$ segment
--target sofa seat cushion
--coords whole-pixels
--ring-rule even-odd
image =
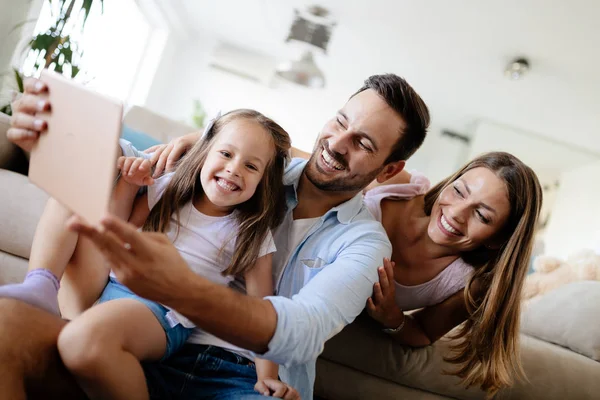
[[[0,169],[0,186],[2,193],[0,197],[0,250],[24,258],[29,258],[34,232],[48,197],[42,190],[31,184],[26,176],[9,171]]]
[[[415,348],[399,345],[381,331],[379,326],[363,314],[341,332],[327,342],[322,358],[396,383],[459,399],[485,399],[485,394],[477,388],[463,389],[457,377],[442,373],[453,370],[453,366],[443,361],[443,357],[448,354],[451,341],[447,338],[443,338],[431,346]],[[564,348],[521,334],[522,362],[529,382],[518,382],[513,388],[502,390],[497,399],[516,399],[533,398],[556,399],[575,398],[588,399],[600,392],[600,364],[588,358]]]

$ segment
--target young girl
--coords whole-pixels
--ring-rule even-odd
[[[279,224],[285,210],[282,179],[284,164],[290,145],[289,135],[278,125],[255,110],[236,110],[222,116],[207,128],[204,136],[188,153],[175,171],[153,181],[149,161],[130,157],[120,158],[121,177],[115,189],[114,202],[132,204],[141,185],[148,184],[147,193],[135,200],[130,220],[149,231],[163,232],[172,240],[192,270],[214,281],[244,290],[250,295],[263,297],[272,294],[271,256],[275,250],[270,230]],[[189,339],[195,343],[222,347],[253,360],[251,352],[236,347],[194,327],[193,323],[175,311],[137,296],[111,276],[97,303],[65,327],[58,340],[58,348],[65,365],[75,376],[90,398],[145,399],[149,398],[140,361],[163,359],[176,351]],[[256,359],[258,380],[256,389],[267,396],[278,375],[278,366],[268,361]]]

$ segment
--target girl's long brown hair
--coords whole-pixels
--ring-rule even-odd
[[[477,157],[453,175],[439,183],[425,195],[425,211],[429,216],[434,204],[443,190],[469,170],[480,167],[488,168],[505,182],[509,201],[511,207],[508,220],[499,235],[503,243],[499,249],[491,249],[484,246],[462,254],[462,258],[476,268],[464,290],[466,306],[470,316],[451,338],[459,340],[452,347],[453,355],[444,359],[449,362],[458,365],[458,370],[451,372],[460,377],[467,387],[478,385],[492,397],[499,389],[513,384],[515,377],[520,378],[524,377],[519,348],[520,305],[522,289],[529,263],[538,218],[542,202],[542,190],[536,175],[533,170],[511,154],[502,152],[492,152]],[[482,287],[477,297],[471,287]]]
[[[223,127],[230,122],[237,119],[248,119],[261,125],[272,136],[274,147],[274,154],[270,162],[266,167],[261,181],[252,197],[245,202],[236,206],[236,220],[238,227],[234,253],[230,264],[223,274],[241,276],[254,265],[269,231],[279,225],[284,216],[286,208],[283,181],[283,174],[291,143],[289,136],[285,130],[271,119],[256,111],[247,109],[239,109],[230,112],[217,119],[209,130],[180,161],[168,186],[160,200],[152,209],[143,227],[145,231],[165,232],[169,225],[172,214],[176,213],[177,221],[180,217],[180,209],[188,202],[204,194],[200,179],[200,173],[215,138]]]

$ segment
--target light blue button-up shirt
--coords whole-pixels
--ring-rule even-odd
[[[286,265],[273,265],[277,296],[266,297],[273,305],[277,314],[277,326],[266,353],[259,356],[281,364],[280,373],[283,380],[297,389],[303,400],[312,399],[316,359],[323,350],[325,342],[357,317],[365,307],[367,299],[371,296],[374,283],[378,281],[377,268],[382,265],[383,257],[391,257],[391,245],[381,224],[375,220],[363,203],[362,193],[330,210],[315,223],[297,247],[290,250]],[[292,213],[297,204],[297,186],[306,165],[306,160],[294,159],[288,167],[284,179],[288,209],[285,220],[273,235],[277,248],[285,249],[293,221]]]

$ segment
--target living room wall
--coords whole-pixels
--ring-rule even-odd
[[[330,77],[325,89],[316,90],[306,89],[279,80],[268,86],[232,74],[210,68],[209,63],[212,49],[218,45],[218,40],[207,36],[193,39],[170,36],[164,53],[145,101],[143,105],[154,111],[179,121],[190,122],[194,98],[201,101],[209,116],[213,115],[219,110],[224,111],[243,107],[256,109],[275,119],[290,133],[294,146],[309,152],[324,123],[333,116],[353,92],[357,90],[366,76],[350,81]],[[434,124],[424,145],[408,163],[407,169],[416,169],[424,173],[434,182],[439,180],[454,170],[464,160],[464,149],[455,142],[441,135],[441,129]],[[376,73],[384,71],[372,71]]]
[[[11,0],[0,0],[0,74],[10,71],[11,66],[15,52],[19,48],[19,43],[24,34],[33,30],[34,23],[26,24],[19,29],[15,29],[18,25],[35,18],[41,8],[42,0],[17,1]],[[3,89],[5,77],[0,78],[0,91]],[[7,75],[6,80],[12,80],[12,75]]]
[[[600,253],[600,209],[597,204],[600,197],[600,161],[588,164],[588,165],[570,170],[563,173],[560,179],[560,188],[557,194],[545,235],[545,249],[547,254],[563,258],[583,249],[591,249]]]

